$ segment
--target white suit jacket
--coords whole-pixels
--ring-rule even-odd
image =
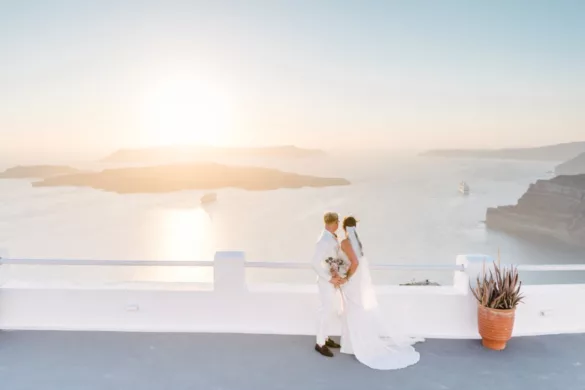
[[[318,276],[319,280],[329,282],[332,277],[329,267],[325,261],[328,257],[338,258],[339,254],[340,246],[336,236],[326,230],[324,230],[316,244],[315,250],[311,264]]]

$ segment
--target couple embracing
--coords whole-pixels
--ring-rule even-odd
[[[353,216],[346,217],[343,221],[344,238],[340,241],[336,233],[340,223],[338,214],[330,212],[324,215],[325,228],[317,243],[312,265],[318,276],[318,286],[321,303],[318,315],[317,337],[315,350],[324,356],[333,357],[332,349],[340,348],[341,353],[354,355],[360,362],[373,369],[386,370],[399,369],[418,363],[420,356],[412,345],[421,340],[405,336],[394,330],[390,330],[387,324],[383,323],[372,282],[367,258],[364,256],[363,247],[357,232],[357,221]],[[341,317],[342,323],[342,331],[340,345],[333,341],[329,336],[329,327],[338,315],[338,304],[340,295],[343,308]]]

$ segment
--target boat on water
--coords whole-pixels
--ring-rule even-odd
[[[467,195],[470,193],[470,189],[469,185],[465,182],[461,182],[459,185],[459,192],[462,194]]]
[[[205,194],[201,199],[201,204],[207,204],[215,202],[217,199],[217,194],[213,193],[207,193],[209,194]]]

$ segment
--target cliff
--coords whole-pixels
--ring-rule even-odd
[[[573,176],[559,176],[549,180],[540,180],[530,186],[528,190],[519,200],[516,206],[506,206],[488,209],[486,223],[488,227],[516,234],[525,234],[550,237],[566,243],[585,247],[585,175],[577,175]]]
[[[9,179],[32,178],[46,178],[59,175],[79,173],[80,171],[74,168],[66,166],[44,165],[39,165],[35,166],[18,166],[10,168],[0,173],[0,178]]]
[[[559,165],[555,169],[555,173],[558,175],[576,175],[585,174],[585,152],[576,157],[565,162]]]
[[[33,183],[34,186],[66,186],[89,187],[102,190],[120,193],[156,193],[200,189],[239,188],[249,190],[273,190],[283,188],[322,187],[346,185],[350,184],[347,180],[338,178],[325,178],[302,175],[264,168],[228,166],[210,163],[202,164],[180,164],[148,167],[109,169],[101,172],[66,175],[48,178],[42,181]]]
[[[423,153],[422,156],[446,157],[463,158],[480,158],[503,159],[545,161],[563,161],[568,160],[582,153],[585,153],[585,142],[574,142],[568,143],[531,148],[495,149],[497,150],[459,150],[455,149],[449,150],[433,150]]]
[[[324,156],[325,152],[315,149],[305,149],[292,146],[283,146],[259,148],[240,148],[218,147],[160,147],[140,149],[125,149],[117,151],[103,159],[102,162],[115,163],[142,163],[146,162],[165,163],[165,164],[198,160],[210,160],[220,158],[257,157],[287,158],[285,159]]]

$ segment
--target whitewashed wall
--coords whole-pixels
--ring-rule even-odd
[[[157,285],[137,287],[120,285],[107,288],[76,288],[37,286],[21,286],[5,283],[0,290],[0,329],[87,330],[169,332],[214,332],[310,335],[314,333],[315,316],[318,300],[316,286],[268,285],[245,285],[244,254],[237,252],[217,253],[214,266],[214,285],[192,285],[173,288]],[[466,272],[455,271],[453,286],[445,287],[379,287],[379,299],[382,311],[388,322],[412,335],[430,338],[477,338],[476,304],[468,288],[470,274],[474,279],[484,257],[470,256],[459,256],[456,263],[466,265]],[[520,306],[517,312],[515,336],[585,332],[585,285],[525,286],[526,303]]]

